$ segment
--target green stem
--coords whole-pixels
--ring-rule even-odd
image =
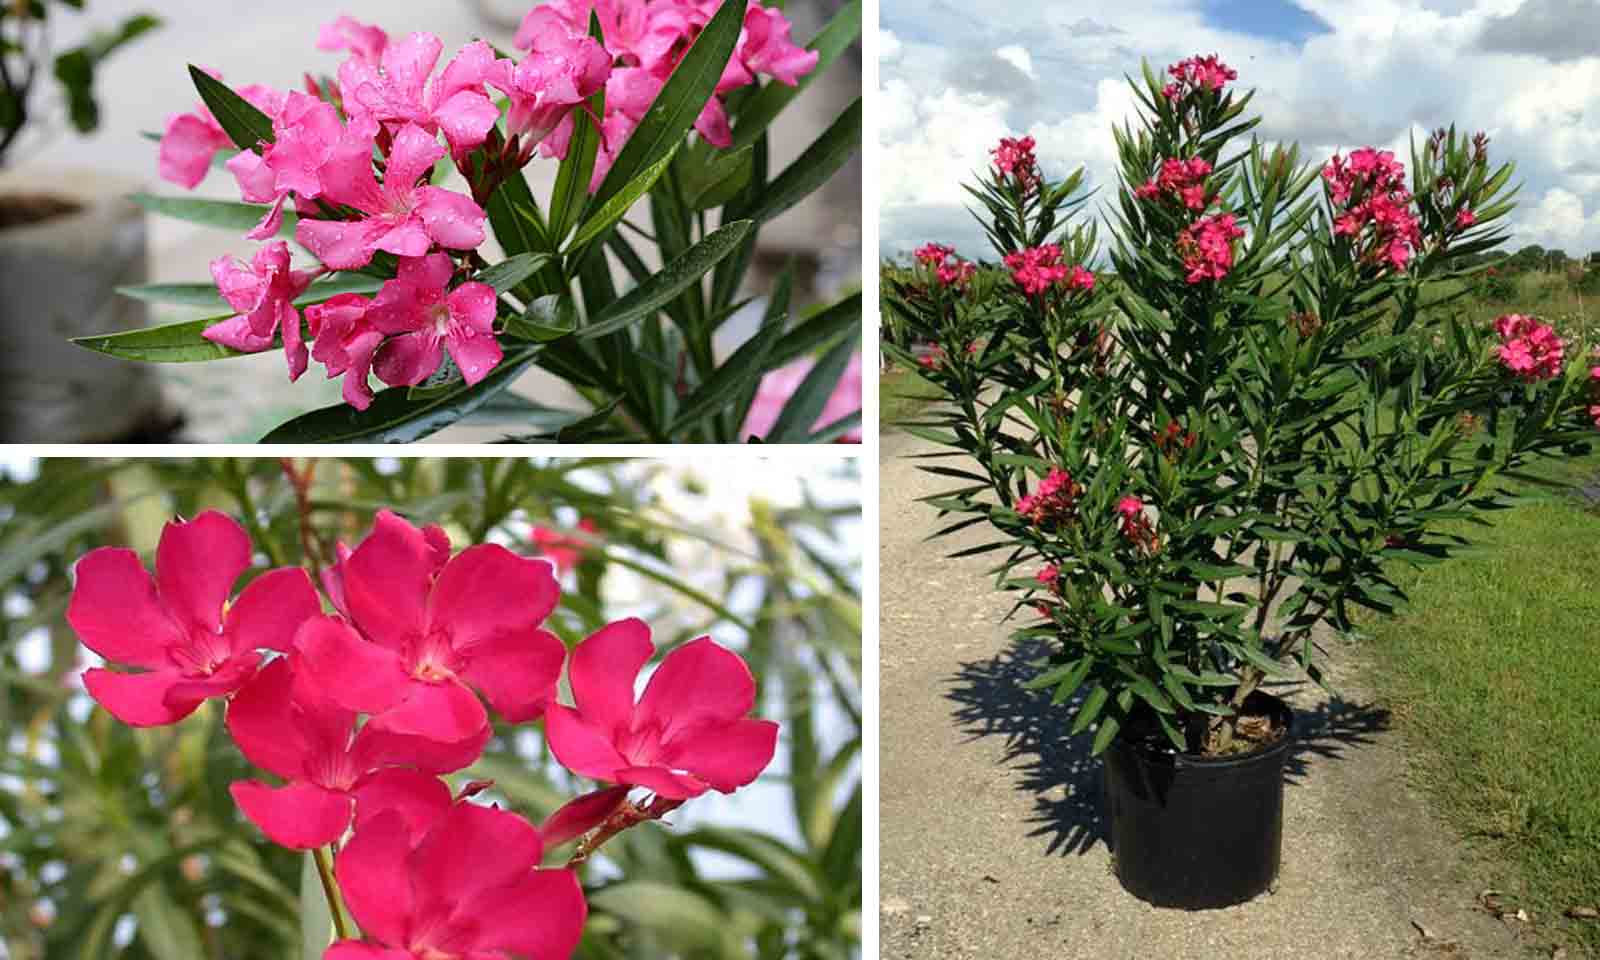
[[[318,847],[313,852],[335,930],[338,940],[347,939],[348,935],[332,870],[330,858],[326,848]]]

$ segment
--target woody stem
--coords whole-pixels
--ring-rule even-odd
[[[580,840],[576,849],[566,865],[569,869],[579,866],[611,838],[629,828],[651,820],[656,820],[682,805],[685,801],[662,798],[657,796],[646,806],[625,801],[616,808],[597,829]]]

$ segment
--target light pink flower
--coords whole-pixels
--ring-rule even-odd
[[[419,384],[439,368],[446,348],[468,384],[477,384],[502,360],[503,352],[492,331],[498,304],[493,288],[480,282],[467,282],[452,290],[447,289],[454,267],[448,255],[437,252],[426,257],[401,259],[396,279],[386,282],[368,312],[368,321],[379,331],[392,337],[380,348],[374,367],[380,379],[393,386]]]
[[[284,202],[292,191],[304,199],[313,199],[321,193],[321,170],[344,133],[337,111],[331,104],[297,91],[289,93],[273,122],[275,140],[260,153],[241,151],[227,162],[227,169],[235,176],[242,198],[248,202],[270,205],[268,211],[246,237],[259,241],[275,236],[281,228]]]
[[[508,95],[511,103],[507,124],[507,133],[524,136],[531,143],[544,141],[576,107],[605,86],[612,72],[612,56],[585,32],[573,31],[563,20],[553,16],[535,17],[529,14],[533,29],[525,29],[532,51],[518,64],[503,59],[496,62],[487,77],[488,82]],[[535,8],[535,14],[546,8]]]
[[[375,354],[385,335],[373,325],[368,316],[371,303],[367,298],[354,294],[343,294],[307,308],[305,312],[308,327],[314,340],[311,358],[325,365],[329,380],[344,374],[342,393],[346,403],[359,410],[366,410],[374,398],[368,379]]]
[[[574,871],[538,868],[545,846],[536,828],[514,813],[462,801],[450,805],[432,821],[410,820],[401,808],[361,815],[356,832],[335,859],[335,875],[350,911],[365,939],[339,941],[328,949],[323,960],[495,960],[511,955],[548,960],[565,960],[576,949],[588,910]]]
[[[234,143],[202,101],[192,113],[171,115],[168,119],[158,152],[158,172],[163,179],[192,190],[204,179],[218,151],[235,149]],[[235,92],[269,116],[274,116],[282,107],[285,94],[261,85],[248,85]],[[206,70],[208,74],[220,81],[222,75],[214,70]]]
[[[775,748],[778,724],[748,716],[755,703],[755,682],[742,658],[704,636],[670,652],[653,674],[637,704],[634,699],[635,677],[655,653],[648,626],[635,618],[611,623],[579,644],[571,654],[569,673],[575,707],[551,703],[546,712],[546,738],[555,757],[572,772],[604,782],[646,787],[665,799],[691,799],[713,788],[726,794],[752,782],[771,761]]]
[[[79,560],[67,619],[85,645],[108,660],[141,668],[146,672],[121,673],[99,668],[87,670],[82,679],[92,697],[123,722],[134,726],[155,726],[173,723],[191,713],[205,699],[234,692],[254,674],[261,660],[260,649],[287,650],[301,624],[321,611],[307,574],[299,568],[279,568],[258,576],[230,603],[231,586],[251,564],[251,542],[239,524],[220,512],[206,511],[188,522],[167,523],[158,542],[154,580],[130,548],[98,547]]]
[[[442,130],[454,156],[460,157],[481,145],[500,115],[484,88],[496,61],[492,47],[479,40],[465,46],[437,78],[429,80],[442,51],[442,42],[435,34],[415,33],[384,48],[376,64],[357,56],[346,61],[339,69],[339,83],[346,111],[353,120],[374,120],[395,128],[414,124],[433,136]]]
[[[291,380],[297,379],[307,367],[307,351],[302,337],[300,312],[292,305],[321,271],[299,271],[291,269],[289,251],[286,242],[276,241],[260,247],[249,266],[230,256],[219,257],[210,264],[213,278],[224,300],[239,313],[207,328],[201,334],[209,340],[243,352],[258,352],[271,348],[276,333],[281,332]]]
[[[226,723],[233,740],[249,761],[286,781],[277,788],[257,780],[237,780],[229,788],[240,809],[275,843],[293,849],[312,849],[339,840],[349,825],[361,795],[411,789],[416,781],[440,782],[428,773],[402,768],[418,763],[407,738],[388,734],[371,723],[356,729],[356,714],[335,703],[307,681],[296,656],[274,659],[237,693],[229,704]]]
[[[735,55],[752,74],[769,76],[788,86],[796,86],[800,79],[815,68],[819,59],[819,52],[806,50],[790,40],[791,24],[781,10],[752,3],[746,13],[743,32]]]
[[[1500,316],[1495,322],[1495,330],[1503,342],[1496,350],[1497,359],[1511,372],[1527,382],[1550,380],[1560,375],[1564,359],[1565,344],[1551,326],[1529,316],[1513,314]]]
[[[509,722],[523,722],[539,716],[554,693],[566,647],[540,625],[555,607],[559,589],[550,565],[491,544],[475,545],[450,558],[448,538],[435,526],[423,532],[387,509],[378,513],[373,530],[339,566],[341,590],[351,625],[326,617],[301,631],[295,642],[308,675],[336,702],[350,710],[371,714],[378,729],[449,745],[467,744],[488,734],[488,716],[471,688],[481,691],[496,711]]]
[[[486,213],[470,198],[435,186],[418,184],[444,154],[444,148],[422,128],[409,123],[396,134],[382,186],[377,182],[372,166],[376,128],[369,124],[353,123],[321,169],[323,195],[334,202],[351,206],[368,216],[358,221],[331,221],[300,218],[295,238],[334,270],[352,270],[367,266],[378,249],[404,257],[420,257],[428,253],[434,243],[448,249],[471,250],[485,241]]]
[[[334,21],[321,26],[316,46],[320,50],[332,52],[348,49],[354,57],[374,66],[381,64],[381,57],[390,42],[385,31],[378,27],[364,24],[348,16],[341,16]]]
[[[740,433],[740,437],[765,437],[776,423],[783,409],[814,366],[814,362],[807,357],[766,374],[758,386],[757,393]],[[862,409],[862,360],[859,352],[852,356],[844,372],[811,428],[813,433]],[[857,427],[844,434],[838,443],[861,443],[862,429]]]

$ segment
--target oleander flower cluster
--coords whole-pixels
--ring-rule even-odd
[[[1500,363],[1515,376],[1527,382],[1547,381],[1558,377],[1562,373],[1565,343],[1551,326],[1533,317],[1509,313],[1496,319],[1494,329],[1501,342],[1494,352]]]
[[[1385,263],[1395,271],[1404,270],[1422,242],[1419,220],[1413,210],[1404,167],[1389,151],[1363,148],[1351,152],[1347,159],[1336,154],[1321,171],[1328,195],[1337,212],[1334,224],[1334,235],[1349,239],[1356,249],[1358,257],[1367,261]],[[1458,224],[1464,228],[1474,222],[1468,209]]]
[[[1063,262],[1063,252],[1058,244],[1048,243],[1035,247],[1021,250],[1006,255],[1003,262],[1010,271],[1016,284],[1029,296],[1040,296],[1055,287],[1071,292],[1091,292],[1095,285],[1095,275],[1080,265],[1069,265]]]
[[[226,728],[242,754],[264,774],[229,786],[239,811],[275,843],[294,850],[335,850],[333,876],[362,934],[329,946],[327,960],[522,956],[567,957],[579,942],[587,907],[574,870],[539,867],[546,851],[581,837],[606,835],[658,817],[709,790],[730,793],[752,782],[773,759],[778,725],[752,716],[756,684],[742,658],[704,637],[671,650],[635,699],[635,680],[657,652],[647,625],[638,619],[615,621],[570,650],[544,625],[559,601],[559,558],[523,557],[492,543],[454,551],[447,533],[381,510],[370,533],[321,572],[321,596],[305,568],[285,567],[262,572],[236,593],[235,586],[252,566],[253,546],[244,528],[224,514],[210,511],[164,527],[151,574],[129,548],[99,548],[79,560],[67,618],[85,646],[114,665],[86,670],[82,682],[95,701],[124,723],[141,728],[176,723],[209,699],[224,700]],[[538,824],[471,799],[488,785],[476,781],[454,796],[444,776],[473,765],[493,734],[495,719],[514,726],[542,719],[549,751],[563,767],[598,784]],[[583,543],[546,534],[554,548],[578,551]],[[570,681],[572,704],[557,699],[563,670]]]
[[[482,382],[505,358],[496,330],[497,300],[494,288],[471,278],[482,268],[489,197],[537,156],[565,158],[577,123],[595,124],[600,136],[589,189],[597,190],[683,57],[720,6],[721,0],[558,0],[532,8],[515,37],[521,57],[505,57],[483,40],[467,44],[446,61],[442,40],[428,32],[392,37],[380,28],[343,16],[322,28],[317,48],[347,54],[335,77],[320,80],[308,73],[303,91],[243,85],[236,94],[270,120],[271,136],[225,162],[243,200],[266,210],[246,238],[267,243],[247,262],[221,256],[211,266],[219,292],[235,314],[206,328],[204,338],[236,351],[262,353],[281,341],[291,381],[301,377],[313,359],[342,382],[343,399],[360,411],[373,403],[372,376],[391,387],[415,387],[440,371],[447,356],[469,387]],[[749,0],[736,49],[693,126],[699,138],[719,149],[733,145],[724,99],[764,78],[793,87],[817,65],[819,54],[796,45],[782,10]],[[234,148],[234,139],[203,102],[169,119],[159,147],[159,174],[190,190],[203,180],[219,152]],[[367,270],[381,257],[386,282],[374,298],[349,292],[300,312],[295,303],[323,273]],[[315,269],[292,270],[287,243],[276,239],[290,211],[295,215],[294,240],[318,259]],[[451,166],[467,181],[464,193],[435,183]],[[604,116],[593,116],[587,100],[604,91]],[[589,35],[591,15],[600,22],[603,40]]]
[[[942,244],[930,242],[914,250],[914,257],[917,263],[930,270],[932,276],[941,287],[959,291],[967,288],[976,273],[976,265],[957,256],[953,248]]]

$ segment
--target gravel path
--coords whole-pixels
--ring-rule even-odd
[[[1329,674],[1340,696],[1330,699],[1314,687],[1289,691],[1302,735],[1288,762],[1282,871],[1275,891],[1241,907],[1203,913],[1155,909],[1125,893],[1113,876],[1099,811],[1099,763],[1087,757],[1087,744],[1063,739],[1066,725],[1047,697],[1021,688],[1040,649],[1014,646],[1000,621],[1010,604],[990,589],[989,554],[949,561],[943,555],[987,541],[982,526],[928,544],[936,514],[914,499],[955,485],[918,469],[907,456],[932,449],[922,441],[897,432],[883,437],[880,492],[881,554],[881,930],[884,958],[1025,957],[1165,958],[1219,956],[1234,960],[1429,957],[1494,958],[1527,956],[1510,925],[1477,908],[1472,863],[1406,783],[1406,758],[1385,712],[1360,686],[1359,650],[1336,644]]]

